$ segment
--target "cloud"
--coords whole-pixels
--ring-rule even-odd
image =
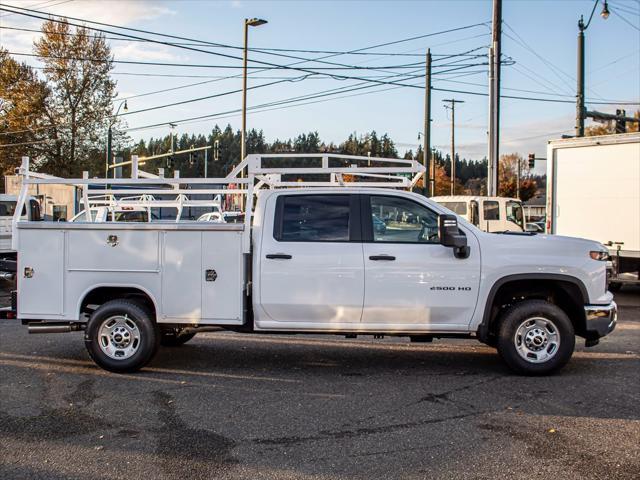
[[[174,15],[177,13],[165,6],[149,0],[87,0],[80,2],[69,2],[49,7],[35,8],[41,11],[57,15],[81,18],[124,26],[138,22],[164,16]],[[16,30],[3,29],[0,34],[0,42],[2,46],[10,51],[23,52],[31,52],[33,43],[41,34],[34,32],[23,32]],[[0,20],[3,26],[33,29],[39,30],[43,20],[23,16],[16,14],[3,14]],[[149,55],[145,58],[164,59],[175,58],[177,57],[161,56],[157,49],[152,52],[143,52]],[[115,52],[119,47],[114,47]]]
[[[93,1],[71,2],[51,7],[48,11],[57,15],[65,15],[99,21],[103,23],[111,23],[119,25],[127,25],[142,20],[148,20],[167,15],[174,15],[177,13],[167,7],[150,0],[101,0],[99,1]]]
[[[182,59],[181,57],[170,52],[168,47],[161,45],[157,45],[146,43],[133,43],[135,42],[121,44],[119,41],[117,45],[112,44],[112,49],[115,59],[120,60],[153,61],[169,61]]]

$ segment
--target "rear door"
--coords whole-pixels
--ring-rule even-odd
[[[360,324],[364,292],[364,267],[360,228],[359,203],[357,195],[341,194],[291,194],[279,196],[271,200],[275,205],[267,209],[267,218],[272,218],[273,222],[266,222],[262,233],[259,264],[260,271],[259,304],[261,311],[257,312],[256,323],[258,328],[348,329],[349,325]]]
[[[406,197],[381,194],[363,196],[362,209],[363,215],[362,226],[364,245],[365,279],[365,297],[362,324],[370,330],[377,326],[382,330],[395,329],[399,331],[430,330],[449,330],[458,331],[467,329],[475,308],[478,294],[480,267],[479,247],[475,236],[469,233],[466,238],[472,252],[468,258],[458,259],[454,257],[453,249],[440,245],[438,229],[438,214],[426,206]]]

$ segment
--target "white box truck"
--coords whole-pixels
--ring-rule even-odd
[[[610,251],[613,267],[610,277],[610,289],[615,290],[625,283],[638,283],[640,279],[640,133],[633,133],[554,140],[548,143],[547,229],[550,233],[591,239],[606,245]]]
[[[271,166],[284,155],[249,155],[227,178],[214,179],[148,178],[140,179],[36,179],[23,167],[24,185],[60,182],[82,187],[85,205],[89,205],[88,193],[118,195],[113,187],[128,182],[134,195],[137,188],[157,185],[157,193],[243,195],[247,205],[243,223],[185,222],[31,222],[15,217],[15,239],[18,252],[17,316],[33,333],[84,331],[85,346],[95,363],[114,372],[135,371],[151,360],[159,345],[180,345],[205,328],[217,327],[238,332],[402,336],[424,342],[439,337],[475,338],[496,348],[509,367],[523,374],[547,374],[560,368],[570,360],[578,334],[591,347],[615,328],[617,307],[606,287],[606,248],[594,241],[523,232],[487,233],[421,195],[408,191],[425,171],[417,161],[320,154],[296,154],[285,159],[292,163],[303,158],[305,168],[278,168]],[[220,189],[205,189],[206,184],[220,184]],[[246,165],[249,173],[243,178],[237,178]],[[373,166],[352,166],[370,161]],[[303,174],[314,175],[305,183]],[[26,198],[21,194],[18,209]],[[411,179],[400,176],[411,172]]]

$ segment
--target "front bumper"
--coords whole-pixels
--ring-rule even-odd
[[[607,305],[585,305],[586,327],[586,338],[593,340],[606,336],[614,330],[617,322],[617,304],[613,301]]]

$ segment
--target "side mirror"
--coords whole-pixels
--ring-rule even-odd
[[[456,258],[467,258],[470,253],[470,249],[467,244],[467,239],[465,235],[459,231],[457,217],[454,215],[446,214],[442,214],[438,216],[438,221],[440,240],[441,244],[446,247],[450,247],[454,249],[454,254]]]

